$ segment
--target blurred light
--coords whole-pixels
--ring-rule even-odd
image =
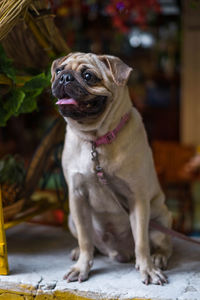
[[[139,35],[139,33],[134,31],[134,32],[131,33],[129,37],[129,41],[131,46],[134,47],[139,47],[141,43],[140,33]]]
[[[134,29],[134,31],[133,29],[129,35],[129,42],[132,47],[136,47],[135,48],[140,46],[141,44],[141,34],[139,30],[138,29]]]
[[[141,43],[144,48],[148,48],[152,47],[155,41],[153,36],[151,35],[153,34],[147,33],[142,33],[141,36]]]
[[[131,46],[135,48],[140,47],[149,48],[153,46],[155,42],[155,40],[152,34],[148,32],[142,32],[138,29],[134,29],[129,35],[129,42]]]
[[[176,1],[177,0],[159,0],[161,8],[161,13],[164,15],[176,15],[180,14],[180,9],[177,4]]]

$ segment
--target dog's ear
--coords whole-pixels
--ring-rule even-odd
[[[53,82],[55,77],[55,72],[59,64],[63,61],[64,61],[65,57],[60,57],[62,58],[58,58],[54,60],[51,66],[51,82]]]
[[[59,65],[69,57],[73,54],[71,53],[70,53],[66,56],[65,56],[58,58],[54,60],[51,66],[51,82],[54,80],[55,76],[55,71]]]
[[[126,64],[120,59],[118,57],[106,55],[102,55],[98,57],[109,69],[111,73],[113,79],[116,84],[120,86],[125,86],[127,82],[129,77],[132,70],[133,69]]]

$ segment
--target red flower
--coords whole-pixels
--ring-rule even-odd
[[[135,1],[127,0],[110,0],[110,2],[106,9],[107,14],[111,16],[113,23],[113,25],[121,31],[126,33],[129,29],[130,25],[134,24],[138,24],[142,26],[146,25],[147,23],[148,16],[149,12],[160,13],[160,6],[158,2],[158,0],[133,0]]]

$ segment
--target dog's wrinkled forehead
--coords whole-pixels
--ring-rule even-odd
[[[103,63],[99,61],[98,57],[95,55],[91,53],[86,53],[88,54],[82,53],[72,53],[65,57],[67,58],[62,61],[61,65],[67,65],[68,68],[73,70],[77,70],[83,65],[89,68],[95,68],[99,69],[103,68]]]

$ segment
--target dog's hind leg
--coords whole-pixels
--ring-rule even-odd
[[[155,266],[163,270],[167,268],[167,266],[168,260],[171,255],[172,251],[172,246],[171,237],[153,228],[150,228],[150,240],[151,248],[152,256],[151,254],[152,260]],[[165,227],[170,228],[171,228],[172,218],[171,219],[171,214],[168,210],[165,204],[161,204],[158,215],[157,217],[153,218],[158,224],[160,224]],[[158,210],[158,207],[154,208],[154,209]]]

